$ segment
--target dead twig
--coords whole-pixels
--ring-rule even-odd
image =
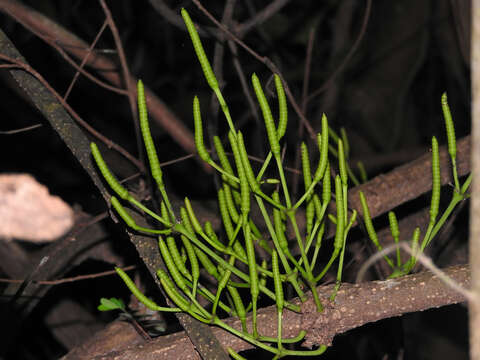
[[[328,300],[335,285],[319,286],[317,291],[324,304],[324,311],[319,314],[310,294],[306,303],[295,302],[303,308],[301,313],[284,310],[283,320],[284,326],[282,335],[286,337],[296,336],[301,328],[307,332],[303,346],[308,347],[321,344],[330,344],[336,335],[375,321],[414,312],[465,301],[465,297],[445,284],[435,275],[428,271],[392,280],[376,281],[359,284],[342,284],[334,303]],[[102,359],[126,360],[133,358],[141,358],[145,360],[164,358],[200,359],[183,331],[175,334],[160,337],[149,342],[131,346],[117,344],[121,352],[99,354],[98,347],[91,346],[84,354],[87,358],[103,355]],[[276,337],[276,305],[260,309],[258,316],[259,332],[265,336]],[[237,352],[253,348],[252,345],[215,326],[212,330],[224,348],[231,347]],[[470,284],[469,266],[465,265],[447,268],[444,273],[464,288],[468,288]],[[231,326],[241,330],[241,322],[237,319],[232,318],[224,320]],[[74,348],[71,358],[68,353],[62,360],[72,360],[76,351]],[[82,350],[88,349],[87,344]]]
[[[22,69],[36,78],[57,100],[65,109],[77,122],[80,125],[92,135],[104,143],[110,148],[113,148],[136,166],[143,171],[144,169],[142,163],[122,147],[111,140],[107,138],[82,119],[64,99],[61,95],[57,93],[45,79],[39,73],[26,63],[3,54],[0,54],[0,59],[7,61],[15,65],[16,68]],[[0,65],[1,69],[5,65]]]
[[[54,39],[57,44],[63,44],[65,50],[77,59],[83,59],[88,52],[88,44],[38,12],[24,5],[12,0],[0,0],[0,11],[4,12],[31,31],[36,34],[43,34],[42,40],[46,37]],[[161,100],[146,87],[145,92],[150,116],[154,120],[188,153],[195,153],[196,151],[192,133],[174,114]],[[122,81],[119,73],[115,70],[115,64],[108,58],[94,52],[88,61],[88,65],[96,68],[101,76],[117,87],[121,87]],[[135,83],[136,79],[130,78],[128,81]]]

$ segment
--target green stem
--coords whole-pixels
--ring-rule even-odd
[[[283,344],[288,344],[295,343],[303,339],[306,334],[306,332],[305,330],[301,330],[297,336],[290,338],[285,338],[281,339],[281,340]],[[265,342],[269,342],[273,343],[278,341],[278,338],[272,337],[260,336],[258,339],[261,341]]]
[[[460,188],[458,176],[456,164],[456,159],[455,157],[451,157],[452,167],[452,169],[454,181],[455,190],[458,191],[460,191]]]
[[[316,267],[315,266],[319,251],[321,247],[321,239],[325,230],[325,223],[323,222],[321,226],[319,234],[317,236],[317,241],[311,263],[312,269]]]
[[[472,174],[470,174],[463,185],[458,193],[455,189],[452,196],[452,200],[432,231],[431,238],[435,236],[446,221],[447,219],[453,211],[457,204],[462,201],[466,198],[465,194],[471,183],[472,179]]]
[[[184,226],[180,224],[176,224],[174,227],[175,231],[186,236],[199,248],[209,256],[222,265],[225,269],[229,269],[234,274],[247,283],[251,283],[250,282],[249,276],[236,268],[237,267],[232,266],[220,256],[214,252],[190,233]],[[270,298],[275,300],[275,296],[274,293],[264,286],[260,285],[259,288],[262,292]],[[300,307],[290,303],[286,303],[286,307],[293,311],[298,312],[300,311]],[[236,256],[236,254],[231,253],[227,253],[227,255],[232,255]]]
[[[249,335],[239,331],[223,322],[219,319],[215,318],[214,324],[230,332],[240,338],[258,347],[275,354],[278,354],[278,349],[265,344]],[[316,356],[322,354],[328,347],[322,344],[318,349],[309,351],[297,350],[290,350],[282,349],[281,355],[304,356]]]
[[[314,180],[316,179],[314,179],[307,190],[305,192],[302,196],[293,206],[291,210],[296,210],[311,194],[314,188],[322,179]]]
[[[150,216],[158,221],[164,225],[168,227],[172,227],[172,225],[169,221],[165,220],[155,213],[153,212],[131,196],[129,196],[127,200]]]
[[[277,347],[279,351],[279,353],[282,353],[282,311],[278,310],[277,313],[277,332],[278,336]]]
[[[206,288],[199,284],[198,291],[198,293],[206,299],[213,303],[215,299],[215,295]],[[220,300],[218,306],[228,313],[228,314],[235,315],[234,311],[228,306],[221,301]],[[185,280],[186,284],[191,288],[193,288],[193,286],[192,282],[186,279]]]
[[[340,248],[336,248],[332,254],[332,255],[329,261],[322,271],[315,279],[315,283],[318,283],[320,280],[325,274],[329,269],[339,254],[340,250]]]
[[[348,237],[348,233],[356,219],[357,213],[356,209],[355,211],[354,209],[350,220],[346,228],[345,227],[344,238],[342,249],[340,256],[338,269],[337,272],[337,279],[335,287],[333,292],[330,298],[333,302],[335,298],[339,288],[341,284],[341,280],[343,269],[344,256],[345,252],[347,237]]]
[[[266,225],[278,254],[286,273],[291,275],[292,270],[289,263],[285,257],[285,254],[283,250],[280,246],[276,234],[275,230],[272,224],[268,213],[262,200],[257,195],[256,197],[257,203],[263,216]],[[301,289],[299,285],[296,277],[290,277],[289,280],[300,298],[304,301],[305,299],[305,294]]]
[[[444,224],[455,208],[459,202],[465,199],[465,194],[469,187],[471,183],[472,179],[472,174],[470,174],[461,188],[460,191],[454,190],[451,200],[447,208],[439,220],[435,224],[435,219],[431,219],[428,227],[427,232],[422,242],[419,252],[423,252],[428,245]],[[416,262],[416,259],[412,259],[408,268],[408,272],[412,269]]]
[[[299,246],[301,254],[301,258],[303,259],[304,264],[305,272],[302,271],[302,275],[307,282],[312,292],[313,297],[316,305],[319,312],[323,311],[323,307],[316,291],[316,282],[311,270],[308,259],[306,255],[305,250],[295,217],[293,212],[289,211],[287,215],[293,227],[295,235],[297,239],[297,242]]]
[[[334,301],[339,288],[341,284],[341,278],[342,274],[344,257],[346,241],[346,237],[345,235],[344,241],[340,255],[339,263],[337,273],[337,277],[335,286],[331,296],[330,297],[330,301]]]
[[[256,179],[259,184],[261,180],[263,176],[263,175],[267,168],[271,160],[273,155],[271,151],[270,150],[258,174],[257,175]]]
[[[280,180],[284,194],[286,207],[288,209],[292,208],[291,207],[291,200],[289,194],[288,187],[286,182],[285,175],[283,169],[283,167],[280,156],[275,156],[275,158],[277,165],[280,178]]]

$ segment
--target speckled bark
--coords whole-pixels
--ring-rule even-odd
[[[320,344],[331,344],[333,336],[369,323],[395,316],[400,316],[406,313],[424,310],[465,301],[464,297],[448,287],[429,271],[393,280],[368,282],[360,284],[343,284],[338,293],[335,303],[331,303],[328,299],[332,290],[332,286],[318,287],[318,292],[325,306],[325,310],[321,313],[317,312],[311,296],[305,303],[301,304],[302,312],[296,313],[289,311],[285,311],[283,333],[286,338],[297,335],[300,329],[306,330],[307,334],[303,345],[308,347]],[[174,334],[158,338],[150,342],[132,346],[109,354],[100,355],[94,359],[114,359],[119,360],[142,359],[146,360],[161,359],[200,359],[184,332]],[[276,308],[273,306],[259,310],[258,328],[261,334],[268,336],[276,336]],[[237,351],[249,349],[251,345],[218,328],[213,328],[213,332],[224,347],[231,347]],[[446,273],[458,283],[467,288],[470,284],[469,266],[457,266],[446,269]],[[235,319],[226,319],[227,323],[239,329],[241,324]]]
[[[182,326],[186,331],[188,335],[186,339],[192,349],[196,349],[195,353],[198,355],[197,351],[201,354],[203,359],[214,360],[230,360],[227,354],[223,349],[209,326],[206,325],[183,313],[177,313],[176,316]],[[132,242],[135,246],[141,258],[147,267],[152,276],[155,280],[160,289],[162,289],[156,274],[156,270],[161,268],[166,270],[159,252],[157,241],[149,237],[140,236],[129,233]],[[139,226],[146,226],[144,218],[132,212],[132,215]]]

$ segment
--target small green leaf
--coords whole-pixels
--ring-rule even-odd
[[[101,298],[100,301],[100,305],[96,308],[100,311],[104,311],[119,310],[125,310],[125,306],[124,302],[120,299],[114,298],[113,297],[109,299],[105,298]]]

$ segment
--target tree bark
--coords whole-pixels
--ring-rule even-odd
[[[316,307],[311,296],[302,304],[297,298],[293,302],[301,306],[301,313],[284,310],[282,335],[286,338],[296,336],[302,328],[307,332],[302,346],[309,347],[322,344],[331,345],[334,336],[368,323],[413,312],[429,309],[465,301],[463,296],[443,283],[437,276],[428,271],[385,281],[375,281],[358,284],[343,283],[334,302],[329,300],[334,285],[321,286],[316,289],[324,305],[324,311],[320,313],[316,311]],[[159,337],[149,342],[132,343],[130,337],[124,344],[116,343],[113,350],[84,344],[81,353],[76,349],[61,359],[70,360],[89,358],[108,360],[124,360],[139,358],[146,360],[161,359],[200,359],[184,331]],[[276,322],[276,305],[260,309],[258,316],[258,330],[261,335],[275,337],[277,333]],[[212,331],[224,348],[230,347],[237,351],[243,351],[254,347],[250,344],[215,326]],[[447,268],[444,272],[458,284],[468,289],[470,283],[469,266],[464,265]],[[234,317],[224,321],[234,327],[241,330],[240,321]],[[111,337],[104,333],[93,337],[95,346],[101,338]],[[250,316],[246,322],[251,323]]]

